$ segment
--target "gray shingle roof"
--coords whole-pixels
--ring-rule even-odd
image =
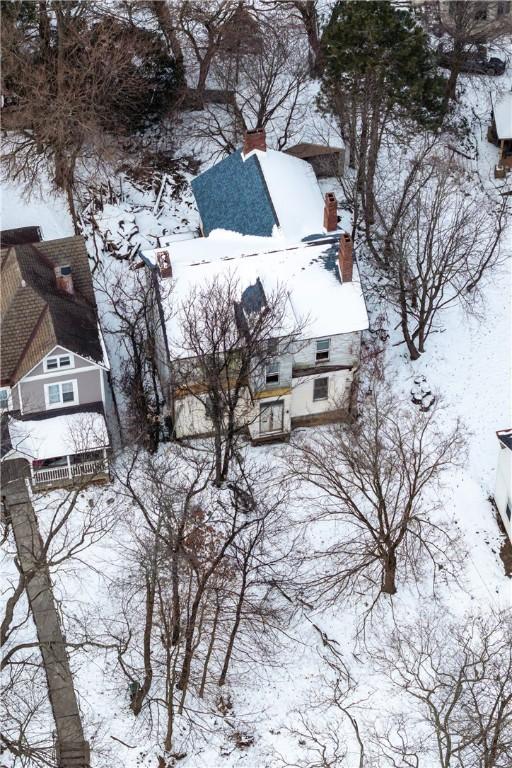
[[[208,236],[213,229],[222,229],[234,231],[247,235],[272,236],[273,227],[279,224],[257,156],[253,155],[244,161],[240,149],[194,179],[191,184],[203,225],[203,235]]]

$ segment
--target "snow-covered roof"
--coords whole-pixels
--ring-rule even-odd
[[[8,429],[12,449],[6,457],[13,455],[27,457],[31,459],[48,459],[97,449],[109,446],[109,439],[104,414],[93,412],[81,412],[34,420],[19,420],[12,417],[8,418]]]
[[[257,253],[285,248],[287,244],[284,238],[261,237],[239,234],[228,230],[216,229],[206,238],[198,238],[176,241],[173,236],[160,238],[160,247],[169,251],[172,264],[187,264],[201,263],[215,259],[231,259],[238,258],[243,255],[252,255]],[[156,255],[159,249],[154,250],[142,251],[142,257],[151,267],[156,265]]]
[[[207,237],[215,229],[227,230],[248,236],[284,238],[289,242],[297,242],[309,236],[323,232],[323,218],[324,202],[315,174],[309,163],[286,153],[270,150],[254,150],[245,155],[239,150],[195,178],[192,182],[192,187],[202,221],[203,231]]]
[[[265,292],[268,296],[283,286],[288,294],[283,333],[287,333],[299,323],[306,323],[303,334],[304,338],[316,338],[363,330],[368,327],[368,319],[358,271],[355,264],[352,282],[341,283],[338,267],[339,233],[308,243],[286,246],[280,238],[278,248],[273,238],[251,238],[228,233],[216,232],[206,238],[176,243],[168,249],[172,271],[173,286],[169,300],[173,318],[168,322],[167,333],[173,351],[177,356],[187,354],[180,333],[178,307],[186,303],[193,289],[209,283],[218,276],[231,275],[239,281],[240,293],[260,279]],[[151,266],[156,263],[155,251],[142,253],[144,258]]]
[[[499,140],[512,138],[512,91],[503,95],[496,103],[493,109],[497,135]]]
[[[324,203],[314,170],[309,163],[286,153],[270,150],[265,151],[253,150],[257,157],[277,216],[279,233],[288,239],[300,240],[310,235],[322,232]]]

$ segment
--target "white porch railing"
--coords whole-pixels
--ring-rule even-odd
[[[97,460],[75,464],[68,463],[67,465],[52,468],[36,469],[32,469],[32,481],[34,485],[41,485],[53,483],[57,483],[63,480],[72,480],[77,477],[91,476],[108,472],[108,462],[105,458]]]

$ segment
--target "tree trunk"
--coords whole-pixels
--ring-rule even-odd
[[[200,586],[194,599],[187,623],[185,634],[185,645],[183,663],[181,673],[176,688],[183,692],[179,712],[182,715],[184,699],[187,689],[190,676],[191,663],[194,652],[193,643],[194,634],[200,601],[205,587]]]
[[[420,353],[415,344],[410,333],[407,320],[407,301],[402,267],[399,267],[399,295],[400,315],[401,319],[400,323],[403,337],[408,349],[411,360],[416,360],[420,358]]]
[[[142,685],[133,698],[130,705],[133,712],[136,716],[140,713],[143,702],[151,687],[153,675],[151,656],[151,637],[153,625],[155,594],[155,572],[146,575],[146,607],[145,622],[143,638],[144,680]]]
[[[242,582],[236,608],[235,621],[230,635],[222,670],[219,678],[218,685],[222,687],[225,683],[236,636],[237,634],[241,619],[242,608],[244,600],[247,583],[247,577],[246,568],[244,568]]]
[[[186,86],[186,82],[183,52],[180,41],[173,23],[169,7],[169,3],[164,0],[157,0],[152,3],[152,8],[168,46],[174,58],[184,86]]]
[[[172,554],[171,567],[172,602],[172,626],[171,643],[174,647],[178,643],[181,631],[181,627],[179,585],[178,560],[178,556],[177,547],[175,547]]]
[[[215,453],[215,485],[219,488],[222,484],[222,434],[221,436],[222,425],[219,420],[215,425],[214,449]]]
[[[389,550],[383,560],[383,570],[381,592],[392,595],[396,593],[396,558],[394,550]]]
[[[205,658],[202,677],[198,696],[203,699],[209,663],[213,649],[216,637],[216,632],[220,611],[220,603],[217,591],[216,598],[216,605],[213,623],[207,652]]]

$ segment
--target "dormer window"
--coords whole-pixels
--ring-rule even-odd
[[[53,371],[57,371],[61,369],[65,369],[72,368],[74,364],[73,356],[69,354],[47,357],[45,363],[45,371],[49,372]]]
[[[324,339],[322,340],[317,340],[316,345],[316,362],[318,363],[325,362],[329,360],[330,352],[330,339]]]

